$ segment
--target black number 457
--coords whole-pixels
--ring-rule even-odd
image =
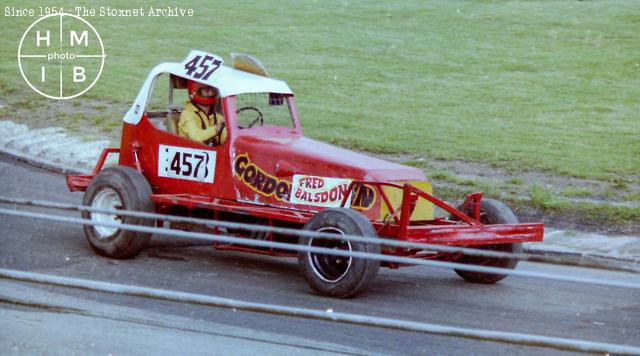
[[[205,170],[204,177],[208,176],[208,169],[205,162],[204,166],[202,164],[206,158],[208,163],[208,155],[201,155],[188,153],[184,153],[176,152],[172,161],[170,165],[170,169],[175,172],[176,175],[189,176],[197,177],[201,167],[204,167]]]
[[[198,55],[184,65],[185,70],[187,75],[194,77],[193,78],[206,80],[222,65],[222,61],[214,58],[213,56],[207,55],[204,56]]]

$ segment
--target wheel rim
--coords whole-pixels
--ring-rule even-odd
[[[308,256],[313,271],[316,276],[326,282],[335,283],[344,278],[350,269],[352,262],[352,258],[350,257],[332,255],[316,253],[309,253]],[[349,241],[334,239],[324,239],[314,238],[309,240],[309,246],[348,251],[352,251],[352,247]],[[337,228],[333,227],[326,227],[316,230],[320,232],[330,233],[344,235],[344,232]]]
[[[91,202],[91,207],[98,209],[111,209],[109,210],[123,209],[123,205],[122,200],[118,193],[112,188],[105,187],[99,190],[95,195]],[[98,213],[91,213],[91,221],[98,223],[122,223],[122,217],[117,215]],[[118,230],[118,228],[104,226],[98,225],[94,225],[93,227],[99,239],[106,239],[115,234]]]

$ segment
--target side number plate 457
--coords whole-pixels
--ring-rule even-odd
[[[158,176],[163,177],[180,179],[210,183],[214,182],[216,162],[216,152],[214,151],[164,145],[159,145],[158,164]]]

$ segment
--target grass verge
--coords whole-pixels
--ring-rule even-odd
[[[508,173],[512,183],[457,175],[446,169],[431,173],[442,181],[470,190],[484,190],[488,196],[527,195],[536,182],[526,177],[529,172],[601,182],[611,188],[612,193],[590,194],[590,187],[551,186],[552,197],[533,197],[532,205],[548,213],[569,209],[553,199],[556,191],[564,189],[563,196],[615,199],[626,193],[625,199],[640,201],[636,188],[640,183],[640,127],[638,123],[640,88],[637,84],[640,64],[637,54],[637,29],[640,22],[640,8],[635,0],[621,0],[614,3],[590,1],[366,1],[329,0],[324,2],[272,1],[259,2],[243,1],[213,6],[183,1],[179,6],[194,9],[194,17],[86,17],[102,35],[107,56],[101,79],[85,96],[56,104],[32,92],[21,78],[16,59],[18,44],[25,29],[34,21],[33,17],[3,17],[0,41],[0,88],[2,117],[33,126],[62,126],[88,137],[108,137],[116,143],[122,114],[127,110],[148,72],[161,61],[179,61],[194,47],[228,57],[229,52],[247,52],[261,58],[274,76],[286,80],[294,90],[306,135],[350,148],[376,153],[401,153],[431,160],[477,162]],[[58,5],[72,12],[75,6],[99,9],[92,1],[59,1]],[[42,4],[9,0],[5,7],[36,8]],[[111,8],[128,9],[135,7],[129,1],[111,1]],[[635,219],[636,215],[603,211],[604,217],[616,215]],[[165,7],[169,4],[157,0],[148,6]]]

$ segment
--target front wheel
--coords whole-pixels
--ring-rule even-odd
[[[343,298],[353,297],[365,291],[370,282],[374,279],[378,272],[380,265],[379,261],[375,260],[300,251],[298,256],[300,272],[312,288],[320,294],[332,297]],[[342,208],[324,210],[315,216],[304,226],[305,230],[342,235],[355,235],[371,237],[376,237],[377,235],[371,223],[361,214],[353,210]],[[325,248],[345,251],[362,252],[380,254],[380,245],[334,239],[300,237],[299,241],[300,245]]]
[[[518,224],[517,218],[508,206],[499,201],[491,199],[481,199],[480,218],[480,222],[487,225],[496,224]],[[476,256],[470,256],[466,255],[461,257],[458,262],[472,265],[510,269],[515,269],[519,260],[514,259]],[[489,284],[493,284],[507,277],[507,275],[490,273],[465,271],[456,269],[455,272],[466,281],[474,283]],[[522,252],[522,243],[508,243],[506,244],[497,244],[483,245],[476,247],[484,250],[501,252],[518,253]]]
[[[155,212],[154,205],[150,198],[152,191],[145,177],[136,170],[126,166],[113,166],[100,171],[92,180],[84,195],[83,204],[97,209],[120,210],[131,210],[145,212]],[[137,232],[97,224],[84,226],[85,234],[94,251],[102,255],[113,258],[122,259],[134,257],[142,251],[150,241],[151,233]],[[82,215],[84,219],[89,219],[95,223],[121,223],[145,226],[154,226],[155,221],[128,216],[124,216],[83,211]]]

